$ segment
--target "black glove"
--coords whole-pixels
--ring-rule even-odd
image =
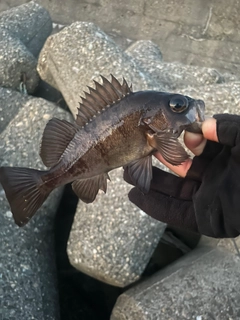
[[[144,195],[137,188],[133,188],[129,193],[129,199],[141,209],[154,218],[170,225],[180,227],[209,236],[218,238],[231,237],[237,237],[240,233],[240,116],[225,114],[221,114],[213,116],[217,121],[217,132],[219,143],[208,141],[202,154],[194,157],[192,165],[185,178],[181,178],[153,167],[153,177],[150,190],[148,194]],[[132,183],[126,169],[124,173],[124,178],[127,182]]]

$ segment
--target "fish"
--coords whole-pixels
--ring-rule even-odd
[[[0,182],[4,190],[12,212],[15,223],[20,227],[25,225],[34,215],[54,189],[72,182],[72,187],[79,199],[86,203],[93,203],[100,189],[106,193],[110,171],[120,167],[126,168],[134,184],[145,194],[149,192],[152,175],[152,155],[158,150],[167,162],[176,166],[190,158],[178,139],[183,130],[197,132],[201,131],[199,123],[203,122],[205,105],[203,101],[179,94],[147,90],[133,92],[132,88],[123,77],[122,84],[112,74],[110,81],[101,75],[101,82],[94,81],[95,87],[88,87],[89,92],[85,91],[80,103],[76,120],[72,123],[54,117],[47,123],[43,133],[40,151],[42,162],[49,170],[36,170],[31,168],[13,167],[0,167]]]

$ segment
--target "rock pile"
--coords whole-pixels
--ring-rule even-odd
[[[111,73],[120,80],[123,75],[128,82],[132,82],[134,91],[148,89],[162,91],[174,91],[205,100],[207,115],[224,112],[239,113],[240,103],[240,79],[232,74],[222,73],[215,69],[189,66],[178,63],[166,63],[158,46],[150,41],[137,41],[125,50],[119,46],[105,33],[93,23],[77,22],[48,37],[51,31],[51,22],[48,12],[34,2],[29,3],[2,13],[0,19],[0,165],[11,165],[32,167],[43,169],[38,153],[43,130],[48,120],[54,116],[71,121],[72,116],[67,112],[59,108],[57,104],[25,94],[33,93],[36,88],[40,77],[61,92],[74,117],[77,111],[79,99],[87,85],[92,85],[92,80],[99,80],[100,73],[108,78]],[[129,202],[127,195],[131,187],[122,180],[122,169],[112,171],[107,195],[99,195],[93,204],[87,205],[79,201],[68,242],[67,252],[71,264],[77,269],[105,283],[124,288],[131,284],[133,289],[125,291],[119,298],[113,310],[111,319],[193,319],[204,319],[209,316],[219,319],[235,318],[239,316],[240,299],[234,288],[234,283],[240,279],[239,267],[240,260],[229,247],[230,239],[221,247],[214,241],[203,245],[171,266],[139,284],[134,284],[142,275],[167,226],[149,217]],[[4,315],[3,319],[59,319],[59,311],[55,271],[53,231],[54,227],[53,219],[63,190],[55,191],[27,226],[21,229],[14,225],[3,190],[0,189],[0,245],[0,266],[1,282],[0,298],[3,304]],[[17,27],[24,19],[23,29]]]

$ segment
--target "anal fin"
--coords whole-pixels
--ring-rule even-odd
[[[73,190],[76,194],[82,201],[86,203],[90,203],[94,201],[96,197],[99,190],[100,189],[104,191],[106,194],[107,186],[107,179],[109,179],[109,177],[107,173],[103,173],[103,174],[87,179],[80,179],[73,182],[72,185]]]
[[[165,160],[169,163],[176,166],[181,164],[189,158],[189,156],[185,150],[176,137],[175,137],[170,133],[164,133],[160,134],[147,134],[147,139],[149,144],[154,148],[159,151]]]
[[[128,173],[131,178],[132,182],[144,193],[148,193],[149,189],[150,189],[150,185],[152,178],[152,156],[148,156],[143,158],[142,158],[131,163],[127,165],[127,169]]]

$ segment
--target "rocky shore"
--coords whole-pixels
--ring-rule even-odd
[[[199,236],[169,228],[164,224],[153,219],[129,202],[127,195],[131,187],[123,181],[121,168],[112,172],[107,194],[99,194],[94,204],[85,204],[73,196],[69,188],[55,190],[36,215],[23,229],[15,225],[3,190],[0,185],[0,318],[4,320],[31,319],[41,320],[76,319],[146,320],[155,319],[194,319],[198,320],[213,319],[240,319],[240,296],[236,284],[240,279],[240,238],[217,241],[203,236],[197,246]],[[185,94],[205,101],[207,117],[221,112],[240,113],[240,79],[238,73],[239,59],[236,63],[229,58],[225,69],[223,65],[223,56],[219,61],[219,68],[208,59],[204,63],[185,64],[189,59],[176,62],[168,61],[164,41],[159,38],[160,45],[150,40],[125,40],[123,45],[97,24],[80,20],[65,26],[54,25],[47,9],[33,1],[0,13],[0,166],[24,166],[44,170],[39,154],[39,150],[42,134],[46,124],[52,117],[74,121],[79,101],[84,90],[102,75],[108,78],[112,74],[120,80],[124,77],[133,86],[133,90],[147,90],[170,91]],[[62,278],[70,282],[63,285]],[[182,35],[188,31],[183,28]],[[214,24],[208,28],[213,30]],[[199,51],[199,59],[203,57]],[[225,41],[230,41],[230,35]]]

